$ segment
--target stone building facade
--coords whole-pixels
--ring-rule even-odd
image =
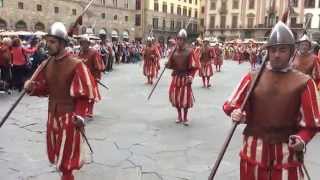
[[[90,0],[10,0],[0,0],[0,29],[13,30],[46,31],[52,22],[61,21],[68,27],[73,23]],[[100,31],[106,31],[109,37],[115,40],[121,40],[125,38],[132,39],[141,39],[143,35],[139,26],[136,27],[136,14],[141,14],[141,10],[137,10],[135,0],[95,0],[93,4],[83,18],[83,24],[80,30],[83,33],[88,32],[92,32],[96,34]]]
[[[282,15],[288,6],[288,1],[286,0],[281,1],[273,0],[202,0],[201,14],[204,14],[201,23],[206,32],[205,34],[209,36],[215,36],[223,40],[225,39],[244,38],[255,38],[261,40],[267,39],[273,25],[282,17]],[[295,35],[298,36],[302,33],[304,20],[304,0],[293,0],[294,13],[291,14],[291,27],[293,30]]]
[[[148,35],[152,35],[159,39],[159,41],[165,42],[172,37],[174,37],[181,28],[186,28],[190,37],[195,38],[198,36],[200,31],[199,26],[199,11],[201,3],[201,0],[145,0],[143,4],[143,27],[144,37],[147,37]]]
[[[312,16],[307,26],[308,32],[312,38],[312,39],[317,41],[320,42],[320,1],[318,0],[304,0],[305,2],[305,7],[304,11],[305,19],[310,13]]]

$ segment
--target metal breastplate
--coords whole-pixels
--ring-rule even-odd
[[[270,143],[274,143],[287,142],[289,136],[296,133],[300,107],[300,97],[308,79],[308,77],[294,70],[286,73],[275,73],[269,70],[265,70],[260,79],[257,86],[249,100],[248,107],[247,123],[244,133],[246,135],[259,137]]]

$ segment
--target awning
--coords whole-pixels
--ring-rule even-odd
[[[118,32],[114,30],[112,30],[111,35],[111,37],[116,38],[120,37],[118,36]]]
[[[126,31],[124,31],[122,35],[122,37],[128,39],[129,37],[129,33]]]
[[[107,34],[106,30],[104,29],[100,29],[99,32],[99,34]]]

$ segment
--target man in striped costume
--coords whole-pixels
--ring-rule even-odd
[[[318,57],[313,53],[311,48],[312,46],[311,42],[309,37],[305,34],[299,39],[298,44],[297,54],[294,60],[293,61],[293,67],[298,70],[308,75],[315,81],[318,88],[319,90],[320,76],[320,63]]]
[[[221,48],[218,43],[217,43],[213,49],[214,53],[214,62],[215,68],[217,72],[221,72],[221,67],[223,63],[223,52]]]
[[[251,66],[251,70],[255,70],[257,61],[257,49],[256,44],[252,43],[250,48],[248,49],[249,57],[249,61]]]
[[[151,37],[148,37],[147,40],[147,45],[144,50],[143,57],[144,58],[143,73],[147,78],[147,84],[153,84],[153,81],[157,74],[158,70],[160,66],[159,65],[160,53],[155,45],[152,44],[152,40]]]
[[[83,164],[83,147],[82,149],[83,140],[79,129],[84,129],[84,122],[79,118],[75,117],[80,116],[85,117],[89,100],[95,100],[97,96],[97,90],[94,85],[94,79],[85,65],[80,60],[76,59],[66,51],[67,37],[67,31],[62,23],[57,22],[52,25],[46,38],[48,47],[48,54],[51,56],[41,64],[36,71],[37,76],[33,78],[33,81],[29,80],[25,83],[25,88],[27,93],[33,96],[49,97],[47,131],[47,150],[49,161],[57,166],[62,173],[61,180],[74,180],[72,170],[80,169]]]
[[[256,86],[247,103],[243,112],[239,109],[257,72],[248,73],[242,80],[232,95],[225,103],[223,107],[226,114],[231,116],[232,121],[247,124],[243,132],[244,137],[243,146],[240,153],[240,180],[301,180],[305,177],[302,171],[302,164],[301,157],[306,145],[312,138],[319,129],[320,125],[319,118],[319,108],[317,98],[318,94],[314,81],[308,76],[293,69],[289,63],[294,51],[294,37],[290,29],[283,22],[278,22],[273,29],[270,36],[267,44],[268,56],[268,62]]]
[[[194,56],[194,52],[192,48],[187,47],[186,41],[187,37],[187,33],[185,29],[181,29],[177,36],[177,46],[170,55],[167,63],[166,68],[173,70],[172,75],[172,79],[171,84],[169,90],[169,98],[171,103],[173,107],[176,107],[178,114],[178,118],[175,123],[182,123],[187,126],[189,125],[189,120],[187,116],[188,112],[188,109],[192,107],[194,99],[193,98],[192,87],[191,87],[194,76],[196,72],[200,67],[200,62]],[[183,108],[184,114],[182,118],[182,110]]]
[[[101,100],[100,91],[99,93],[98,85],[97,81],[100,81],[102,72],[105,70],[105,65],[99,52],[93,48],[90,47],[90,40],[88,36],[82,36],[80,40],[80,51],[78,55],[79,59],[81,59],[90,71],[95,80],[93,84],[98,93],[97,100]],[[95,101],[89,99],[90,103],[89,101],[90,106],[88,108],[86,117],[91,118],[93,118],[93,109]]]
[[[202,79],[203,83],[203,87],[209,88],[210,86],[211,88],[210,79],[212,75],[213,77],[212,59],[214,55],[214,50],[210,47],[209,46],[209,40],[208,38],[204,38],[204,42],[203,40],[204,45],[201,49],[200,61],[201,63],[201,68],[199,71],[199,75]]]

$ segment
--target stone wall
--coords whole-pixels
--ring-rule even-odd
[[[36,30],[35,26],[40,27],[44,26],[46,32],[48,28],[53,22],[60,21],[64,23],[68,27],[74,22],[89,1],[90,0],[30,0],[26,1],[18,0],[4,0],[3,7],[0,8],[0,28],[4,24],[6,24],[6,29],[11,30],[22,30],[23,21],[26,25],[26,30],[30,31],[34,31]],[[113,0],[105,0],[105,5],[101,4],[102,0],[96,0],[94,4],[89,9],[83,18],[83,25],[80,31],[85,32],[85,27],[93,27],[95,33],[97,34],[101,28],[108,32],[110,38],[113,31],[118,33],[120,40],[124,32],[128,32],[130,39],[143,36],[141,32],[134,32],[140,28],[135,28],[135,14],[140,13],[135,10],[135,3],[131,0],[127,0],[128,4],[127,8],[125,5],[126,0],[118,0],[117,7],[112,4]],[[23,2],[23,9],[18,9],[18,3]],[[37,11],[37,5],[41,5],[41,11]],[[59,7],[59,12],[55,14],[55,7]],[[72,14],[75,9],[76,14]],[[103,19],[103,12],[105,17]],[[18,22],[18,28],[16,25]]]

